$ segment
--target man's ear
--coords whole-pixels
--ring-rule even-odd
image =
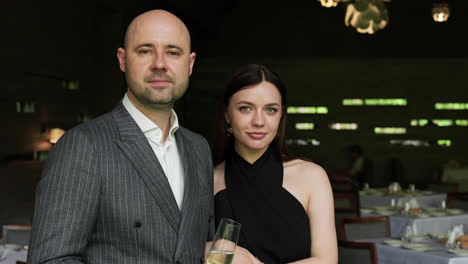
[[[117,56],[119,63],[119,67],[122,72],[124,72],[126,71],[126,67],[125,50],[122,48],[118,48],[117,51]]]
[[[195,62],[196,54],[195,52],[192,52],[189,56],[190,69],[189,70],[189,75],[193,74],[192,73],[194,62]]]

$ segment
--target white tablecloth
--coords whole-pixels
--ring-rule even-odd
[[[376,242],[377,247],[378,263],[381,264],[468,264],[468,257],[463,257],[455,255],[449,252],[441,245],[434,242],[430,243],[436,248],[436,250],[424,252],[420,252],[412,250],[392,247],[381,243],[384,239],[378,239],[376,240],[365,240],[367,241]]]
[[[390,216],[391,237],[399,237],[403,232],[406,225],[411,224],[416,230],[417,234],[425,234],[433,232],[447,233],[448,230],[455,225],[463,224],[465,233],[468,233],[468,214],[461,215],[449,216],[436,217],[420,218],[416,218],[404,216]]]
[[[440,207],[442,202],[442,201],[446,200],[447,196],[446,194],[437,193],[437,194],[424,195],[416,196],[401,196],[385,195],[381,196],[377,195],[367,195],[361,194],[359,195],[360,199],[360,204],[361,208],[366,208],[378,206],[391,206],[391,200],[394,199],[397,201],[400,199],[407,201],[413,198],[418,201],[420,207]]]
[[[22,261],[26,262],[27,256],[27,250],[26,250],[23,249],[18,251],[14,250],[8,252],[6,257],[8,257],[5,259],[0,261],[0,264],[16,264],[16,261]],[[0,249],[0,257],[3,252],[3,249]]]

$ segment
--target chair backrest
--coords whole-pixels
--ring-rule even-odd
[[[354,191],[354,192],[333,192],[334,199],[335,217],[335,224],[337,235],[339,238],[343,236],[343,232],[344,232],[342,228],[341,221],[344,218],[355,217],[359,217],[360,215],[359,197],[358,192]]]
[[[333,192],[334,201],[334,205],[335,211],[348,212],[356,213],[357,216],[359,216],[360,208],[359,199],[359,195],[357,191],[352,191],[350,192]]]
[[[2,241],[5,243],[10,243],[17,244],[22,246],[26,246],[29,242],[31,229],[31,225],[3,225],[2,230]]]
[[[344,191],[353,191],[358,189],[356,185],[350,180],[346,181],[338,180],[332,180],[331,183],[332,190],[335,191],[341,192]]]
[[[426,189],[429,190],[437,192],[445,193],[452,192],[457,192],[459,187],[459,184],[455,183],[436,182],[432,182],[427,185]]]
[[[342,219],[342,226],[343,234],[342,238],[348,240],[356,240],[377,238],[390,237],[390,233],[389,220],[387,216],[376,216],[378,217],[350,218],[346,218]]]
[[[447,193],[447,207],[452,208],[462,209],[466,211],[468,211],[468,192],[451,192]]]
[[[358,242],[342,240],[338,240],[338,251],[339,259],[338,264],[377,264],[378,261],[376,248],[375,243],[362,242]]]

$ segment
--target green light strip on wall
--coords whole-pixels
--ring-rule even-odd
[[[430,145],[430,143],[428,141],[424,140],[410,139],[406,139],[408,140],[390,140],[390,144],[395,145],[407,146],[414,147],[429,147]]]
[[[299,130],[313,130],[314,128],[314,123],[296,123],[295,126],[296,129]]]
[[[398,98],[394,99],[365,99],[365,105],[380,106],[406,106],[407,104],[407,100],[402,98]]]
[[[406,128],[402,127],[375,127],[374,129],[374,133],[377,134],[406,134]]]
[[[468,110],[468,103],[435,103],[435,109],[438,110]]]
[[[439,119],[435,119],[431,121],[438,126],[443,127],[451,126],[453,125],[453,121],[451,120]]]
[[[308,145],[319,146],[321,142],[315,139],[287,139],[286,142],[286,144],[291,145],[293,144],[303,146],[310,146]]]
[[[442,127],[446,127],[455,125],[458,126],[468,126],[468,119],[458,119],[454,120],[448,119],[434,119],[430,121],[436,125]],[[421,127],[425,126],[429,124],[429,120],[425,119],[413,119],[410,121],[410,125],[414,127]]]
[[[410,121],[410,125],[413,126],[423,126],[427,125],[429,121],[426,119],[414,119]]]
[[[358,128],[358,124],[356,123],[331,123],[329,127],[334,130],[357,130]]]
[[[319,141],[315,139],[309,139],[308,142],[309,142],[313,145],[315,146],[319,146],[320,145],[320,141]]]
[[[345,106],[360,106],[364,104],[363,100],[361,99],[343,99],[342,104]]]
[[[363,99],[357,98],[345,98],[341,103],[345,106],[360,106],[364,105],[371,106],[406,106],[407,104],[407,99],[401,98],[367,98]]]
[[[468,120],[464,119],[457,119],[456,121],[455,119],[455,124],[458,126],[468,126]]]
[[[287,108],[287,113],[290,114],[327,114],[328,112],[328,108],[323,106],[303,106],[299,107],[291,106]]]
[[[328,112],[328,108],[326,107],[316,107],[317,114],[327,114]]]
[[[441,139],[437,140],[437,145],[446,147],[450,147],[452,144],[451,140],[445,139]]]

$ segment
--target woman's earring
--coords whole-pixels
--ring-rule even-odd
[[[233,130],[230,124],[231,123],[226,123],[227,127],[226,129],[227,131],[228,136],[232,136],[231,135],[233,132]]]

